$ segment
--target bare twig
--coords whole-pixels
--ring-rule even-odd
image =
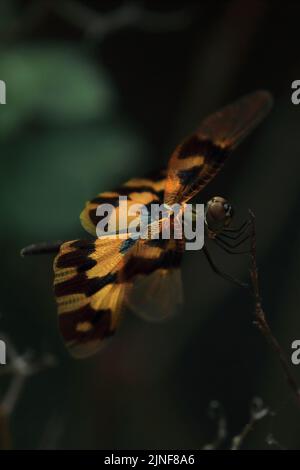
[[[250,414],[250,419],[249,421],[242,430],[241,433],[233,438],[230,450],[239,450],[243,443],[246,438],[253,429],[256,423],[264,418],[269,415],[270,412],[269,409],[264,406],[263,401],[259,398],[254,398],[253,401]]]
[[[266,442],[268,446],[273,447],[279,450],[288,450],[283,446],[281,445],[275,437],[271,434],[269,434],[266,439]]]
[[[291,371],[289,362],[285,353],[281,346],[273,334],[269,325],[262,307],[259,288],[257,264],[256,245],[256,240],[255,217],[252,211],[250,209],[249,212],[252,226],[251,249],[251,268],[250,272],[255,306],[255,324],[266,339],[275,353],[278,357],[283,372],[286,380],[295,398],[298,405],[300,406],[300,390],[296,381]]]
[[[227,423],[225,415],[223,408],[219,402],[214,400],[210,403],[209,412],[210,416],[213,420],[217,421],[217,435],[213,441],[203,446],[202,450],[213,450],[217,449],[222,445],[225,440],[227,436]]]
[[[107,35],[127,27],[132,26],[140,30],[144,30],[148,32],[175,31],[186,28],[194,19],[194,9],[185,7],[175,11],[162,12],[148,10],[140,2],[132,1],[124,4],[117,8],[104,13],[101,13],[76,0],[64,0],[57,5],[53,4],[53,10],[70,23],[82,30],[87,37],[92,37],[101,40]]]
[[[85,5],[83,1],[71,0],[63,0],[60,2],[54,2],[50,0],[34,0],[18,17],[13,19],[0,33],[1,40],[13,40],[17,38],[22,34],[28,33],[41,24],[50,13],[55,13],[58,17],[62,18],[70,24],[81,30],[85,39],[100,42],[108,35],[114,33],[127,27],[134,27],[138,30],[147,32],[156,33],[183,30],[189,26],[194,20],[195,16],[195,11],[199,9],[198,7],[182,7],[175,11],[171,10],[165,12],[152,10],[147,8],[137,1],[126,2],[118,7],[104,12],[99,12],[98,10]]]
[[[47,354],[37,361],[32,358],[32,353],[28,352],[23,355],[19,355],[9,339],[5,338],[8,359],[9,363],[1,370],[1,375],[11,375],[12,377],[8,389],[0,402],[0,449],[7,449],[11,448],[11,436],[9,422],[10,417],[15,408],[15,406],[23,389],[25,383],[28,378],[46,368],[55,365],[55,359],[49,354]],[[3,333],[0,338],[4,338]]]

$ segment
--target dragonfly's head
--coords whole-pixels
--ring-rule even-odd
[[[234,213],[233,208],[227,200],[222,197],[216,196],[209,200],[206,205],[205,212],[205,222],[209,231],[215,234],[221,232],[225,228],[229,226],[232,220]]]

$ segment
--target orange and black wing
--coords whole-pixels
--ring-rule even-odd
[[[176,148],[169,161],[165,193],[165,202],[169,205],[186,202],[198,193],[204,187],[208,184],[221,168],[231,152],[262,120],[271,108],[272,98],[268,91],[257,91],[242,98],[205,119],[196,132]]]
[[[141,204],[148,205],[152,203],[162,203],[164,194],[166,178],[166,171],[160,171],[160,172],[152,174],[144,178],[133,178],[111,192],[103,192],[87,203],[80,216],[82,226],[92,235],[96,236],[96,227],[101,218],[96,212],[99,205],[106,204],[110,204],[115,207],[117,221],[119,216],[119,215],[124,216],[124,214],[119,214],[119,196],[127,196],[128,200],[128,212],[133,204]],[[127,224],[131,222],[131,218],[126,214]]]
[[[114,334],[126,306],[148,319],[159,319],[172,315],[180,304],[182,300],[180,272],[179,267],[182,250],[181,241],[163,240],[135,240],[129,237],[122,240],[113,237],[99,238],[93,241],[77,240],[62,244],[59,252],[54,262],[54,287],[58,310],[59,327],[63,338],[71,354],[77,358],[83,358],[93,354],[100,350],[107,339]]]
[[[101,238],[93,241],[77,240],[64,243],[54,261],[54,288],[58,310],[60,330],[67,347],[72,355],[79,358],[88,356],[98,351],[102,347],[104,340],[113,335],[119,323],[129,286],[121,275],[125,262],[125,255],[136,241],[129,239]]]
[[[180,263],[184,249],[184,241],[171,239],[167,240],[160,239],[158,240],[141,240],[135,245],[131,251],[123,272],[124,280],[132,280],[132,286],[127,299],[127,304],[132,311],[144,319],[152,321],[160,321],[172,316],[177,312],[183,302],[183,298]]]

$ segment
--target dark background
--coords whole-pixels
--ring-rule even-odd
[[[260,88],[268,89],[275,97],[274,108],[266,120],[234,154],[223,170],[198,198],[200,203],[215,195],[229,197],[236,210],[236,224],[245,220],[249,206],[256,213],[259,271],[264,307],[274,332],[290,356],[292,340],[300,339],[299,299],[299,159],[300,155],[299,126],[300,108],[291,104],[291,82],[300,78],[299,45],[300,6],[297,2],[245,1],[153,2],[23,1],[2,0],[0,6],[0,78],[7,83],[7,104],[0,107],[1,191],[1,335],[7,335],[20,354],[32,350],[37,361],[48,352],[56,358],[56,366],[29,377],[9,417],[13,448],[131,449],[199,449],[216,437],[216,424],[208,414],[211,400],[219,401],[227,418],[228,438],[221,446],[229,448],[231,439],[248,423],[252,399],[258,395],[274,413],[261,421],[243,443],[243,448],[259,449],[279,447],[266,442],[271,433],[282,448],[300,448],[300,415],[279,367],[278,360],[254,326],[252,300],[249,294],[213,275],[201,252],[186,253],[183,265],[185,303],[180,315],[164,324],[148,324],[128,312],[118,333],[103,352],[95,358],[76,362],[68,356],[58,334],[52,286],[52,257],[21,259],[18,250],[34,241],[82,238],[86,236],[79,223],[79,215],[86,201],[102,190],[109,190],[132,176],[139,176],[165,165],[174,146],[188,133],[192,132],[204,116],[244,94]],[[247,256],[230,256],[215,248],[214,255],[224,270],[242,279],[248,278],[249,260]],[[4,398],[10,384],[9,376],[0,380],[0,391]],[[292,369],[300,383],[300,365]]]

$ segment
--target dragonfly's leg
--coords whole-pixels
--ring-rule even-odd
[[[215,264],[212,259],[206,247],[204,246],[202,250],[206,257],[213,271],[220,276],[226,280],[232,282],[240,287],[247,288],[249,288],[249,285],[233,277],[219,269]]]
[[[30,245],[22,249],[20,253],[22,257],[23,256],[41,254],[45,254],[58,253],[61,245],[65,242],[62,241],[57,241],[53,242],[44,242],[33,244]]]

